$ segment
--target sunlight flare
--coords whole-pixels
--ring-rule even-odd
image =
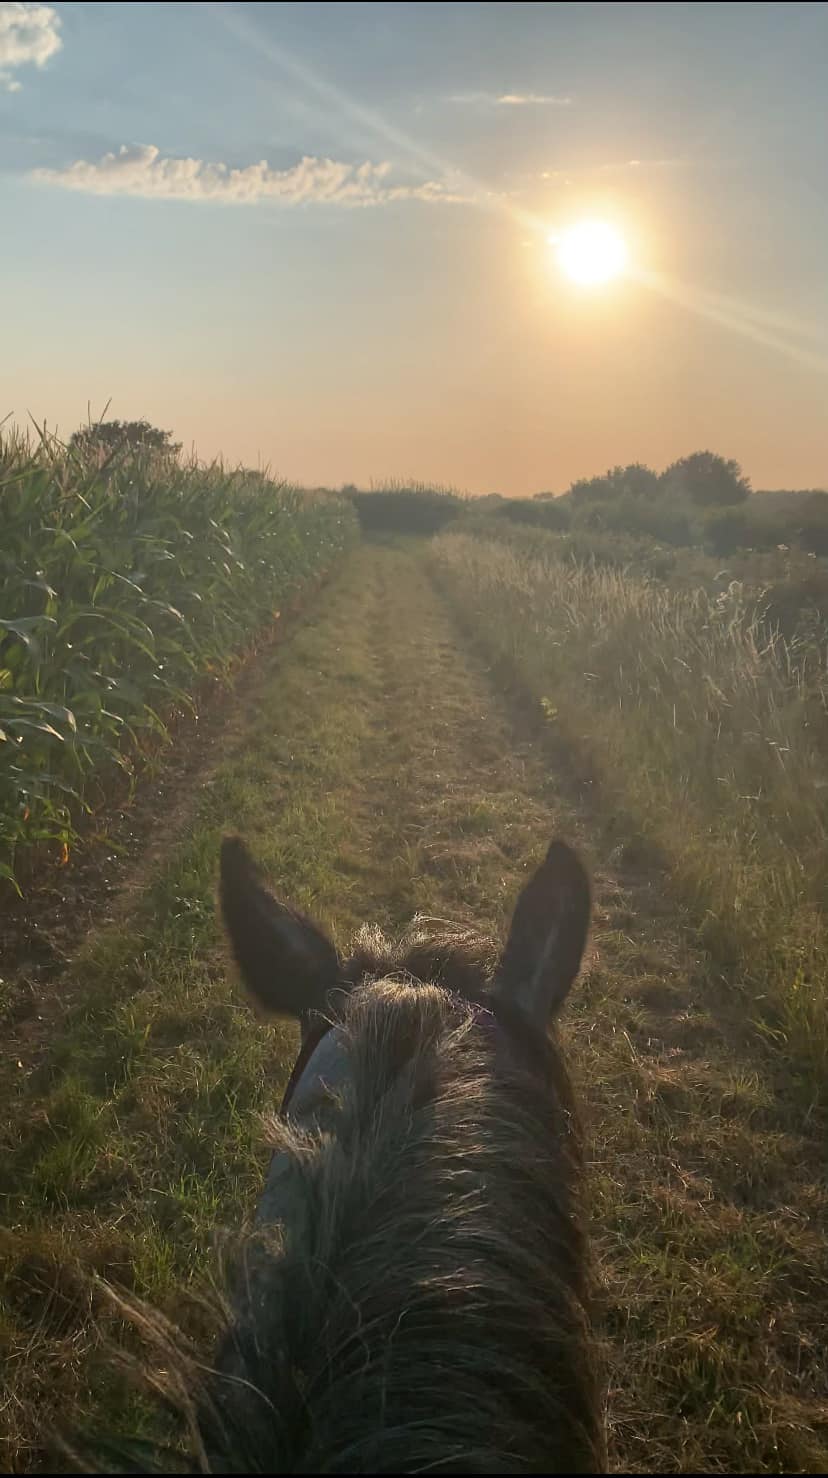
[[[600,286],[616,278],[625,270],[629,258],[625,241],[616,228],[606,222],[598,220],[583,220],[559,232],[552,233],[548,238],[549,243],[555,250],[555,258],[562,272],[572,281],[582,286]]]
[[[762,305],[750,303],[730,295],[715,293],[695,285],[681,282],[677,278],[653,271],[638,271],[634,274],[638,284],[688,311],[748,340],[781,354],[820,374],[828,374],[828,357],[819,326],[769,310]],[[796,341],[809,339],[814,347]]]

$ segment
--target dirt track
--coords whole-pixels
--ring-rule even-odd
[[[253,1025],[229,984],[211,906],[216,848],[222,830],[242,830],[288,897],[320,914],[342,937],[364,917],[399,926],[417,911],[500,929],[526,870],[556,833],[580,845],[596,878],[596,912],[590,958],[569,1010],[566,1031],[590,1131],[595,1238],[602,1278],[600,1319],[610,1347],[612,1451],[617,1467],[651,1471],[818,1471],[826,1456],[826,1197],[821,1147],[792,1118],[763,1058],[753,1055],[738,1017],[709,980],[663,877],[634,845],[604,849],[599,802],[557,757],[540,725],[519,714],[431,582],[424,550],[375,545],[358,550],[281,647],[266,654],[177,790],[174,812],[123,867],[99,923],[69,928],[27,1011],[7,1021],[0,1078],[5,1312],[2,1333],[9,1364],[4,1465],[11,1469],[39,1462],[38,1431],[55,1405],[112,1411],[113,1395],[96,1389],[96,1341],[84,1309],[57,1307],[47,1285],[66,1255],[117,1276],[175,1311],[176,1289],[207,1265],[213,1226],[238,1224],[254,1196],[261,1167],[256,1116],[275,1096],[291,1058],[291,1033]]]

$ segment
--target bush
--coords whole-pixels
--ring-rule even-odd
[[[466,508],[466,501],[456,494],[442,489],[413,486],[392,486],[368,492],[350,488],[343,489],[343,494],[349,498],[355,509],[362,529],[365,533],[388,532],[428,535],[436,533]]]
[[[751,522],[747,511],[741,508],[735,508],[716,513],[707,519],[704,529],[705,541],[713,552],[722,556],[727,556],[742,548],[750,547],[751,540],[750,531]]]
[[[792,546],[817,555],[828,555],[828,493],[814,491],[806,493],[756,494],[738,508],[733,508],[710,514],[705,523],[706,540],[716,552],[729,554],[740,548],[767,550],[783,546]]]
[[[516,523],[521,523],[556,531],[564,531],[569,527],[571,519],[570,512],[561,499],[538,500],[525,498],[504,499],[494,511],[494,516],[504,518]]]
[[[818,555],[828,555],[828,493],[821,491],[809,492],[801,501],[799,510],[794,516],[796,541],[805,549]]]
[[[773,630],[778,631],[790,644],[796,641],[812,643],[828,644],[828,570],[816,566],[806,574],[796,574],[767,586],[761,603],[764,622]]]
[[[618,500],[581,505],[574,514],[572,527],[643,535],[676,546],[685,546],[694,543],[695,531],[688,512],[684,508],[668,503],[655,503],[625,495]]]

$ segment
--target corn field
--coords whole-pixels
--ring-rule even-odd
[[[279,614],[280,607],[314,574],[321,573],[355,536],[356,521],[350,505],[330,496],[304,494],[255,474],[183,465],[168,457],[134,457],[96,466],[43,437],[39,444],[8,437],[0,442],[0,878],[15,887],[15,855],[32,844],[51,844],[68,857],[79,817],[116,766],[131,778],[142,754],[167,737],[170,714],[194,705],[197,686],[204,676],[227,677],[236,659]]]

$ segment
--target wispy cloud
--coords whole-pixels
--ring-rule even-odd
[[[36,3],[7,3],[3,0],[0,4],[0,90],[15,92],[20,90],[22,85],[15,74],[18,68],[30,65],[41,67],[63,46],[59,32],[61,21],[55,9],[48,5]]]
[[[459,105],[473,105],[489,107],[567,107],[572,105],[574,100],[570,95],[545,94],[513,92],[499,94],[479,91],[451,95],[447,101]]]
[[[507,93],[495,97],[496,106],[518,107],[527,106],[538,106],[567,107],[572,105],[574,99],[568,95],[546,95],[531,93]]]
[[[307,156],[285,170],[273,170],[265,160],[239,168],[192,158],[165,157],[155,145],[122,146],[117,153],[107,153],[97,162],[79,160],[61,169],[42,168],[33,171],[33,178],[42,183],[84,193],[234,204],[256,204],[266,200],[288,205],[319,203],[350,207],[376,206],[404,199],[438,203],[460,203],[467,199],[442,182],[401,183],[393,181],[390,163],[366,161],[358,164]]]
[[[695,162],[687,158],[677,157],[663,157],[659,158],[632,158],[627,160],[606,163],[597,167],[595,172],[604,173],[612,173],[630,170],[650,170],[692,168]]]
[[[643,173],[649,171],[686,169],[708,167],[701,162],[679,157],[670,158],[636,158],[593,165],[567,167],[541,171],[537,177],[544,181],[567,182],[576,177],[623,173],[639,171]]]

